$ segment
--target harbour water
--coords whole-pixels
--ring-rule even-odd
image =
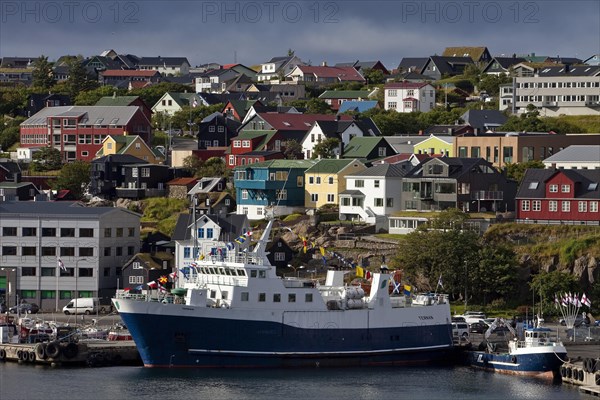
[[[141,367],[77,368],[57,368],[9,363],[0,363],[0,400],[33,399],[83,399],[87,400],[142,399],[148,400],[189,399],[290,399],[375,399],[538,399],[555,400],[592,399],[593,397],[579,393],[576,387],[552,383],[534,378],[502,375],[473,370],[466,367],[373,368],[321,369],[216,370],[148,369]]]

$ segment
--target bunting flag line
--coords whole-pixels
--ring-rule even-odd
[[[227,250],[231,251],[232,250],[236,247],[235,246],[232,242],[228,242],[226,245]]]
[[[142,290],[143,289],[143,285],[139,285],[135,287],[135,290]]]
[[[162,285],[166,284],[168,282],[168,278],[165,276],[161,276],[158,280],[158,282]]]
[[[246,241],[246,236],[244,235],[243,235],[239,236],[239,237],[235,239],[235,243],[236,242],[241,245],[242,243],[243,245]]]
[[[147,285],[152,289],[156,289],[158,286],[157,282],[155,281],[150,281],[152,282],[148,282]]]
[[[409,285],[404,285],[404,293],[406,296],[410,296],[411,294],[411,286]]]
[[[582,304],[588,306],[586,307],[591,307],[591,300],[587,297],[585,293],[583,293],[581,300],[581,302]]]
[[[325,248],[321,246],[319,249],[322,256],[325,257]]]

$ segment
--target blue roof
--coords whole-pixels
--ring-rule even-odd
[[[361,113],[376,107],[378,102],[376,101],[344,101],[340,106],[338,113],[341,113],[349,111],[356,111]]]

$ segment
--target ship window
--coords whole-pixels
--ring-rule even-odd
[[[228,293],[227,291],[223,291],[221,295],[221,297],[223,300],[227,300],[228,298]]]
[[[262,270],[260,271],[259,272],[259,278],[266,278],[266,271]]]
[[[241,292],[241,301],[245,301],[245,302],[249,301],[249,292]]]
[[[237,270],[238,276],[246,276],[245,270],[241,269],[239,269]]]
[[[257,276],[257,270],[250,270],[250,277],[252,278],[256,278]]]
[[[305,296],[305,302],[307,303],[311,303],[313,300],[313,294],[311,293],[306,293]]]
[[[288,295],[288,302],[292,303],[296,302],[296,295],[295,293],[291,293],[289,294]]]
[[[266,294],[264,293],[259,293],[258,297],[258,301],[261,302],[265,302],[266,298]]]
[[[216,297],[216,290],[211,290],[210,294],[210,298],[215,299]]]
[[[277,293],[273,294],[273,302],[279,303],[280,301],[281,303],[281,294]]]

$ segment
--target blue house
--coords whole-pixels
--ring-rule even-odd
[[[235,167],[234,176],[234,185],[236,189],[237,205],[237,214],[244,214],[250,219],[264,219],[267,212],[277,215],[285,215],[297,212],[304,212],[304,193],[305,189],[304,178],[304,172],[315,164],[317,160],[287,160],[281,159]]]

